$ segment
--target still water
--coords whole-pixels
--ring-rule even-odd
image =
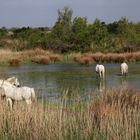
[[[114,87],[117,87],[123,84],[126,84],[133,88],[139,89],[140,91],[140,64],[129,64],[129,73],[125,80],[120,74],[120,64],[106,64],[104,65],[106,70],[105,74],[105,78],[104,82],[100,82],[95,72],[95,64],[92,65],[88,67],[79,65],[77,64],[53,64],[49,65],[24,65],[17,67],[0,67],[0,76],[3,78],[7,78],[13,76],[17,76],[22,86],[25,86],[34,87],[36,91],[38,98],[39,99],[44,98],[45,100],[52,101],[57,100],[64,92],[65,91],[72,91],[68,93],[73,95],[71,96],[76,96],[78,93],[81,96],[85,97],[89,95],[93,95],[94,93],[101,92],[102,90]]]

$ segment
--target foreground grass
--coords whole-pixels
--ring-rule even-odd
[[[9,111],[9,109],[5,105],[5,101],[1,101],[0,110],[0,139],[4,140],[6,139],[15,140],[19,139],[26,140],[68,140],[85,140],[83,139],[89,140],[93,139],[94,140],[140,140],[140,92],[130,89],[126,87],[121,88],[113,89],[106,91],[102,94],[91,97],[89,101],[83,103],[79,100],[69,103],[68,100],[67,93],[63,98],[60,103],[50,104],[48,102],[47,106],[42,105],[44,104],[39,105],[39,104],[31,107],[27,107],[21,103],[16,104],[13,111]]]

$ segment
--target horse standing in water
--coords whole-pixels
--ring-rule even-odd
[[[100,79],[104,79],[105,71],[105,67],[103,65],[97,64],[95,69],[96,71],[96,73],[98,73]]]
[[[121,74],[122,76],[126,76],[128,72],[128,65],[124,62],[123,62],[120,67]]]

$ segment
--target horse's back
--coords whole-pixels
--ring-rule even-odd
[[[104,65],[100,65],[101,69],[104,70],[105,70],[105,69]]]
[[[128,66],[124,61],[121,65],[121,70],[124,71],[128,71]]]
[[[18,89],[21,94],[22,94],[23,98],[27,99],[31,98],[35,98],[35,92],[34,88],[32,88],[24,86],[25,87],[19,87]]]

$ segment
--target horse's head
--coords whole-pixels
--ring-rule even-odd
[[[8,78],[7,81],[11,83],[13,85],[17,87],[21,87],[20,86],[19,80],[15,77],[10,77],[12,78]]]
[[[14,84],[16,87],[20,87],[20,84],[18,79],[16,77]]]

